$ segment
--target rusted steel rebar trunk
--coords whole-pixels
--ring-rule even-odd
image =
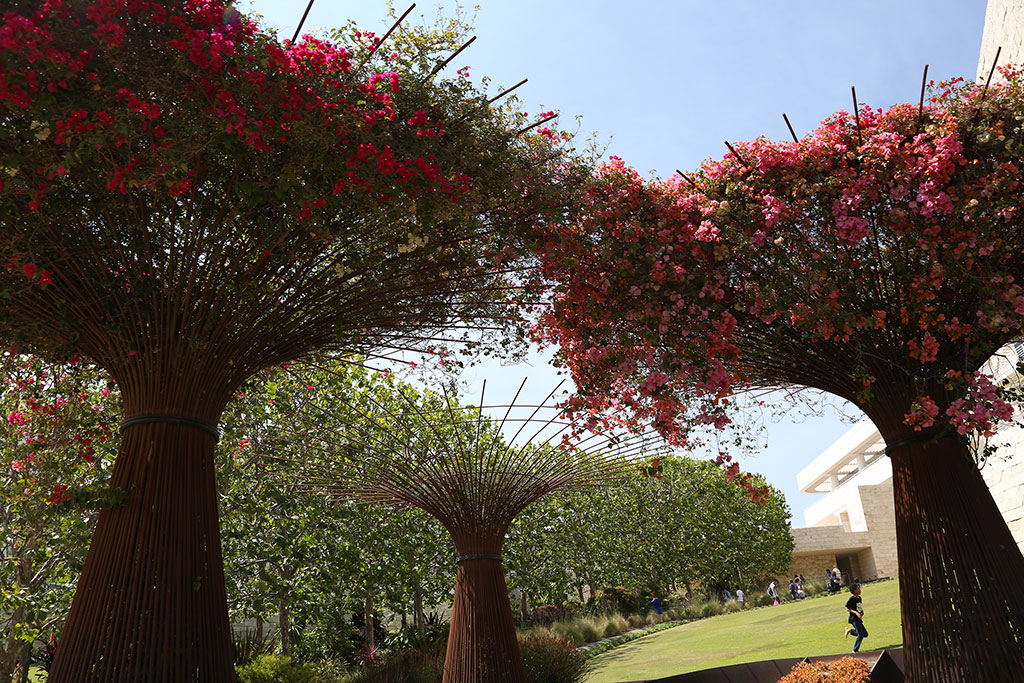
[[[890,450],[893,468],[901,604],[907,680],[913,683],[951,683],[965,681],[1014,681],[1024,674],[1024,560],[963,439],[951,436],[929,442],[908,439]]]
[[[446,653],[443,683],[525,683],[525,675],[500,554],[500,545],[464,552],[460,548],[448,644]]]
[[[540,405],[526,405],[529,417],[511,416],[524,381],[510,404],[499,406],[506,412],[500,422],[486,418],[482,389],[479,407],[456,406],[446,391],[443,410],[438,409],[437,402],[423,401],[422,405],[401,394],[418,423],[410,430],[406,414],[391,413],[392,420],[368,422],[357,430],[345,429],[359,437],[344,436],[344,447],[361,451],[367,439],[378,444],[373,457],[355,461],[361,465],[354,471],[341,471],[342,479],[335,490],[354,499],[422,509],[447,528],[457,551],[457,576],[442,683],[525,683],[525,673],[501,557],[502,544],[512,522],[529,504],[555,492],[577,490],[623,475],[635,466],[628,458],[648,449],[643,435],[632,440],[600,436],[590,448],[604,449],[613,443],[616,450],[597,455],[573,446],[565,432],[575,427],[572,421],[561,419],[565,409],[550,405],[551,413],[537,417],[558,389],[557,385]],[[315,462],[299,477],[308,477],[321,486],[338,476],[329,461],[324,471]],[[513,443],[526,427],[539,425],[534,434],[518,444]],[[507,442],[502,431],[507,421],[520,426]]]
[[[216,435],[200,422],[143,421],[126,427],[110,483],[128,493],[122,505],[102,511],[50,673],[50,683],[140,682],[151,683],[228,683],[235,680],[219,533],[217,498],[213,463]]]

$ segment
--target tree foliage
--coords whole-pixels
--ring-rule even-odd
[[[117,503],[122,493],[105,487],[119,438],[110,425],[119,408],[116,391],[111,393],[108,378],[94,367],[83,364],[50,365],[35,357],[6,354],[0,363],[3,374],[3,392],[0,396],[0,411],[4,420],[0,455],[0,568],[0,680],[7,680],[18,663],[26,666],[33,643],[59,631],[69,605],[98,509]]]
[[[789,531],[790,511],[780,491],[771,488],[765,502],[759,504],[730,482],[728,474],[715,464],[686,457],[670,456],[641,468],[607,486],[557,497],[531,506],[513,526],[508,549],[511,585],[527,591],[537,601],[559,602],[565,598],[581,600],[604,586],[626,586],[639,593],[655,590],[663,594],[671,588],[698,585],[709,591],[719,584],[745,585],[753,579],[786,571],[790,563],[793,541]],[[759,475],[754,480],[759,487],[765,483]]]
[[[319,366],[294,366],[261,373],[237,392],[223,420],[225,435],[220,448],[222,527],[231,613],[236,621],[284,616],[293,626],[280,636],[283,644],[299,647],[304,658],[345,655],[351,630],[344,620],[350,613],[362,613],[367,600],[377,609],[414,616],[414,604],[433,605],[449,600],[453,574],[446,533],[426,515],[408,511],[387,511],[332,497],[328,491],[294,478],[292,467],[282,467],[282,462],[309,460],[338,440],[337,431],[370,415],[407,407],[395,388],[396,381],[343,361]]]

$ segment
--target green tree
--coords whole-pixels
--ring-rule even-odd
[[[265,372],[246,384],[231,403],[222,421],[226,433],[221,445],[222,521],[229,600],[234,620],[255,619],[260,623],[275,615],[279,618],[281,648],[288,654],[297,640],[304,656],[339,656],[345,649],[349,634],[342,618],[349,613],[374,613],[384,609],[403,615],[450,598],[452,569],[445,531],[426,515],[412,511],[388,511],[332,497],[330,489],[295,478],[283,462],[303,461],[337,444],[345,430],[365,416],[407,409],[394,378],[379,376],[350,363],[326,361],[322,367],[306,365]]]
[[[555,497],[543,506],[532,506],[510,535],[508,552],[512,585],[544,598],[579,597],[608,585],[623,585],[637,591],[660,591],[698,584],[709,590],[718,584],[743,585],[753,578],[783,572],[789,567],[793,543],[789,530],[789,509],[780,491],[768,487],[771,493],[764,502],[755,502],[731,482],[729,474],[715,464],[686,457],[669,456],[633,469],[629,475],[604,487]],[[754,478],[758,486],[766,485],[759,475]]]

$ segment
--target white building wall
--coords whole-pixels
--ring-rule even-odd
[[[1001,47],[998,65],[1017,64],[1024,63],[1024,0],[989,0],[986,11],[985,24],[979,56],[977,79],[983,81],[988,78],[997,49]]]
[[[840,524],[840,514],[846,512],[849,519],[849,531],[866,531],[868,528],[859,487],[877,485],[892,478],[891,462],[884,456],[875,460],[864,469],[843,482],[835,491],[827,494],[805,510],[804,514],[806,527]],[[881,439],[871,426],[876,440]],[[860,430],[861,424],[854,428]]]

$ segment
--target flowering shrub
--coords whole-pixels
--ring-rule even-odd
[[[539,605],[533,609],[530,621],[533,624],[549,625],[557,621],[562,621],[570,619],[575,615],[576,611],[573,606],[565,606],[550,604]]]
[[[595,603],[602,608],[612,612],[618,612],[624,614],[631,614],[639,611],[640,605],[636,592],[624,586],[606,586],[598,591],[594,598]]]
[[[105,487],[119,438],[111,429],[109,418],[119,410],[118,394],[109,389],[106,378],[94,368],[78,361],[73,365],[49,365],[34,357],[5,353],[0,361],[3,379],[0,389],[0,407],[6,419],[0,452],[0,524],[5,531],[0,547],[4,562],[0,564],[0,631],[11,636],[0,642],[0,679],[11,674],[21,649],[58,631],[67,612],[74,583],[97,511],[120,500],[119,493]]]
[[[800,662],[795,665],[791,673],[780,679],[779,683],[868,683],[870,679],[870,670],[865,660],[847,656],[831,662],[818,662],[812,663]]]

